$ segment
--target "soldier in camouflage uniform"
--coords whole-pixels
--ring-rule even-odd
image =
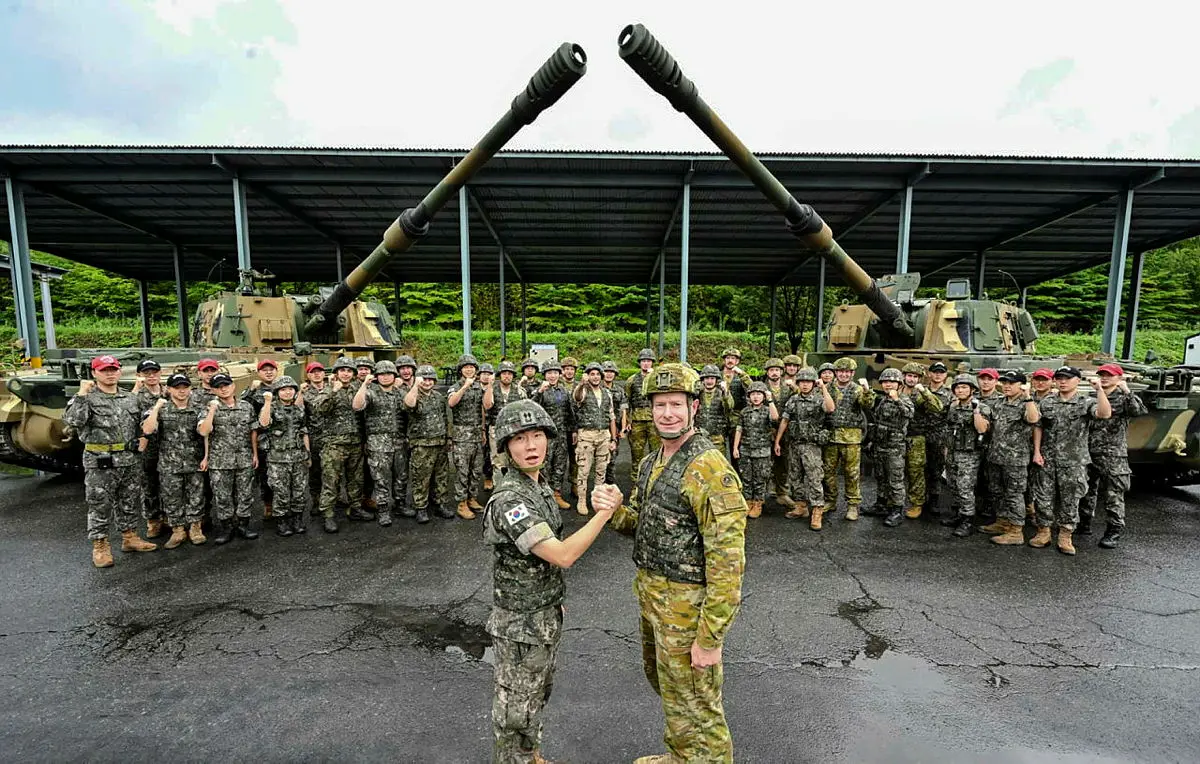
[[[561,540],[563,521],[552,490],[542,476],[548,442],[559,436],[555,425],[543,408],[526,399],[515,399],[497,415],[496,440],[513,467],[502,475],[484,513],[484,539],[493,549],[493,606],[487,624],[494,654],[495,682],[492,709],[494,747],[493,761],[503,764],[534,764],[544,762],[540,755],[543,709],[551,694],[558,645],[562,631],[565,585],[562,570],[570,567],[590,547],[612,515],[615,506],[599,511],[584,526],[569,537]]]
[[[710,364],[703,367],[700,373],[701,386],[698,396],[699,406],[696,423],[698,428],[704,432],[723,455],[728,455],[726,433],[736,428],[736,414],[733,399],[726,389],[719,369],[714,365]]]
[[[211,383],[212,378],[219,370],[220,366],[217,360],[209,358],[198,360],[197,367],[197,373],[201,383],[200,387],[191,389],[193,401],[203,407],[207,407],[210,402],[216,398],[216,392]]]
[[[971,534],[976,510],[976,484],[978,480],[983,453],[982,437],[988,426],[984,413],[984,408],[975,397],[978,387],[976,378],[969,374],[960,374],[955,378],[952,388],[953,399],[946,409],[947,423],[947,478],[957,512],[942,520],[942,525],[955,528],[953,535],[961,539]]]
[[[263,407],[265,393],[272,391],[278,375],[278,363],[270,358],[260,360],[257,365],[258,376],[242,394],[242,399],[250,403],[253,408],[256,420]],[[262,498],[264,509],[264,517],[271,517],[273,506],[273,490],[270,484],[268,472],[268,455],[271,447],[269,431],[261,430],[258,437],[259,464],[256,470],[256,480]]]
[[[737,463],[742,480],[749,518],[760,517],[766,496],[766,484],[770,474],[772,445],[775,439],[776,424],[780,416],[765,382],[752,382],[748,389],[747,403],[739,415],[733,441],[732,454]]]
[[[479,365],[474,355],[464,354],[458,359],[457,368],[459,380],[449,393],[448,403],[453,413],[453,456],[456,476],[454,490],[458,516],[470,520],[475,518],[474,510],[483,510],[483,505],[479,503],[474,494],[482,482],[483,452],[486,442],[484,430],[485,410],[492,406],[490,385],[486,390],[476,378]]]
[[[501,361],[498,367],[498,377],[491,383],[493,405],[487,412],[487,421],[490,447],[494,467],[502,471],[508,467],[507,455],[500,449],[495,437],[495,425],[499,414],[508,404],[528,398],[524,388],[515,382],[516,370],[512,362],[508,361]]]
[[[402,417],[405,413],[403,398],[407,391],[397,384],[396,366],[392,361],[382,360],[375,364],[374,375],[369,376],[356,392],[352,401],[353,408],[364,413],[366,437],[366,461],[373,480],[374,492],[373,497],[377,508],[379,525],[385,527],[392,525],[391,511],[406,503],[408,476],[408,450],[399,437]]]
[[[325,367],[319,361],[312,361],[305,366],[306,380],[301,386],[301,393],[306,411],[310,442],[309,497],[310,516],[320,515],[319,499],[321,490],[321,453],[324,447],[324,422],[318,410],[319,403],[333,388],[327,381]]]
[[[1022,371],[1006,370],[1000,375],[1003,397],[999,402],[994,400],[981,406],[980,413],[987,425],[985,432],[991,432],[991,440],[987,455],[987,468],[996,506],[993,512],[997,518],[995,522],[980,528],[983,532],[993,534],[992,542],[1001,545],[1023,545],[1025,541],[1023,533],[1026,516],[1025,499],[1033,439],[1032,428],[1039,420],[1038,405],[1027,396],[1023,387],[1026,379]]]
[[[157,442],[153,439],[146,439],[144,443],[139,443],[142,472],[142,515],[147,524],[146,539],[157,538],[166,531],[165,515],[161,503],[158,463],[159,455]],[[143,359],[136,365],[137,376],[133,389],[139,411],[144,415],[160,400],[165,399],[167,392],[161,381],[161,365],[153,359]]]
[[[986,453],[990,445],[990,434],[984,437],[984,448],[985,452],[977,485],[977,506],[981,511],[983,520],[989,524],[997,519],[994,514],[996,503],[996,498],[1001,487],[992,487]],[[978,397],[981,404],[999,403],[1003,398],[1003,394],[998,387],[999,371],[993,368],[985,368],[976,373],[976,378],[979,390]]]
[[[166,384],[169,396],[157,399],[146,415],[142,425],[142,432],[158,451],[157,468],[162,506],[173,533],[163,547],[173,549],[188,539],[195,545],[203,544],[207,540],[202,531],[204,508],[204,475],[200,467],[204,456],[204,440],[197,430],[197,425],[207,409],[191,401],[191,384],[187,374],[177,373],[169,377]]]
[[[365,436],[359,447],[357,458],[352,462],[355,473],[352,482],[362,487],[358,497],[349,497],[351,508],[349,514],[350,519],[367,521],[375,519],[374,483],[366,464]],[[372,376],[375,364],[374,359],[367,357],[361,357],[355,360],[356,375],[351,385],[354,394]],[[358,412],[360,432],[365,433],[365,418],[362,412]]]
[[[308,501],[308,475],[311,447],[303,398],[299,392],[299,386],[291,376],[281,376],[274,382],[273,391],[263,391],[263,405],[258,418],[260,427],[269,434],[272,444],[270,451],[264,456],[268,463],[267,476],[274,500],[273,515],[276,520],[276,534],[282,537],[306,533]]]
[[[554,421],[561,437],[555,439],[549,446],[546,470],[549,482],[554,491],[555,500],[561,510],[571,507],[562,494],[561,489],[568,465],[568,445],[575,430],[573,411],[570,394],[561,383],[560,376],[561,368],[557,361],[548,361],[543,364],[542,371],[544,380],[531,397],[536,402],[543,407]]]
[[[198,425],[198,431],[205,439],[205,461],[202,466],[207,470],[212,492],[214,543],[219,545],[229,542],[235,534],[249,540],[258,538],[259,533],[250,526],[250,519],[255,497],[255,471],[258,465],[257,438],[259,426],[252,407],[247,401],[237,399],[231,376],[222,372],[213,376],[212,385],[218,395],[209,405]]]
[[[478,377],[480,384],[485,389],[485,398],[490,395],[491,406],[484,411],[482,426],[482,463],[483,491],[491,491],[494,487],[494,469],[490,435],[490,425],[493,420],[492,411],[495,407],[494,391],[495,373],[495,368],[492,364],[485,362],[480,365]]]
[[[835,379],[835,368],[834,364],[827,362],[821,364],[818,370],[818,379],[828,387],[833,386]]]
[[[861,487],[861,452],[866,422],[865,413],[875,405],[876,397],[863,378],[856,385],[853,378],[858,364],[853,358],[843,357],[834,364],[835,384],[829,392],[835,404],[835,411],[829,415],[830,439],[823,452],[824,489],[827,511],[831,514],[837,510],[839,492],[838,477],[844,475],[847,504],[846,521],[857,521],[862,498]]]
[[[798,374],[803,364],[803,359],[799,356],[795,354],[788,354],[783,357],[784,370],[783,383],[794,389]]]
[[[728,347],[722,351],[722,378],[725,382],[725,388],[734,399],[735,409],[739,411],[746,405],[748,389],[753,380],[740,366],[742,355],[740,350],[734,347]]]
[[[789,472],[789,450],[786,441],[784,447],[779,454],[771,453],[771,472],[769,492],[773,494],[780,505],[790,509],[796,506],[790,495],[788,482]],[[786,406],[786,402],[794,388],[794,380],[789,380],[785,384],[783,376],[784,362],[776,357],[766,360],[764,381],[778,412],[782,413]],[[776,439],[773,434],[772,442]],[[789,440],[785,435],[785,441]]]
[[[526,392],[526,397],[531,398],[536,391],[540,384],[537,375],[539,368],[538,363],[531,358],[525,360],[521,367],[521,377],[519,381],[519,386]]]
[[[635,474],[642,459],[649,453],[657,449],[661,444],[655,433],[648,399],[641,395],[645,379],[654,365],[655,359],[654,352],[649,348],[643,348],[638,355],[639,371],[628,378],[625,383],[625,391],[630,412],[631,428],[629,440],[631,455],[631,474]]]
[[[609,461],[605,476],[605,483],[614,483],[616,479],[615,474],[615,465],[620,444],[629,431],[629,408],[624,386],[615,382],[619,370],[615,362],[608,360],[602,363],[602,375],[605,385],[612,396],[616,410],[617,426],[617,447],[613,452],[612,457]]]
[[[583,381],[577,377],[579,361],[573,357],[567,356],[561,360],[562,372],[561,381],[568,392],[573,393],[576,388]]]
[[[1029,482],[1026,500],[1027,523],[1033,524],[1036,519],[1036,506],[1040,504],[1052,507],[1053,500],[1049,493],[1044,467],[1031,461],[1029,468]],[[1031,395],[1034,401],[1040,403],[1043,398],[1055,393],[1053,378],[1054,370],[1047,368],[1039,368],[1033,372],[1030,379]]]
[[[906,478],[905,471],[905,455],[907,447],[907,429],[915,411],[915,405],[910,397],[902,395],[899,389],[903,383],[903,375],[898,369],[890,368],[880,373],[879,382],[884,395],[879,396],[873,408],[873,454],[877,471],[877,504],[871,515],[885,515],[883,522],[886,527],[895,527],[901,524],[904,518]]]
[[[334,377],[329,390],[321,396],[316,408],[323,430],[321,459],[322,465],[321,490],[319,505],[326,533],[338,533],[335,513],[340,485],[345,482],[347,495],[350,502],[352,519],[360,519],[364,513],[367,519],[373,519],[360,507],[363,489],[361,472],[356,470],[356,465],[362,461],[362,421],[353,407],[353,397],[356,391],[356,370],[353,360],[341,356],[333,365]]]
[[[108,537],[110,521],[115,520],[122,535],[122,551],[155,551],[158,545],[140,539],[136,533],[137,516],[142,507],[142,474],[136,451],[141,417],[136,396],[119,389],[120,364],[114,357],[105,355],[92,359],[91,364],[94,380],[83,380],[76,395],[69,400],[62,419],[84,445],[83,458],[85,494],[88,507],[87,524],[88,536],[93,546],[92,557],[95,567],[109,567],[114,563]]]
[[[1116,547],[1125,525],[1125,494],[1130,486],[1131,471],[1128,460],[1127,430],[1130,420],[1149,412],[1140,397],[1130,392],[1124,378],[1124,370],[1119,364],[1111,363],[1100,366],[1097,371],[1098,383],[1108,399],[1112,413],[1109,419],[1092,419],[1089,430],[1089,452],[1091,460],[1089,471],[1089,490],[1081,504],[1079,524],[1077,528],[1078,535],[1090,535],[1091,523],[1098,506],[1105,511],[1107,522],[1106,530],[1098,545],[1102,548],[1111,549]]]
[[[396,449],[403,452],[403,459],[405,467],[403,479],[404,491],[398,494],[393,489],[393,511],[405,518],[416,518],[416,512],[408,498],[411,448],[408,441],[409,410],[403,403],[403,399],[417,382],[415,375],[417,364],[411,356],[406,354],[398,357],[395,363],[398,373],[395,385],[401,399],[397,414],[398,426],[395,436]]]
[[[449,454],[452,447],[452,415],[445,395],[434,389],[437,377],[433,366],[423,365],[418,367],[416,375],[418,382],[405,395],[404,404],[408,414],[408,436],[411,452],[409,464],[409,477],[417,523],[426,523],[430,520],[427,508],[430,498],[431,481],[436,492],[435,514],[445,519],[454,519],[455,513],[450,507]]]
[[[587,488],[589,476],[596,486],[603,485],[609,462],[617,445],[617,428],[615,408],[611,394],[603,383],[601,364],[592,361],[585,367],[585,375],[572,394],[573,413],[576,429],[572,436],[575,443],[576,462],[579,467],[575,478],[576,510],[578,514],[587,515]]]
[[[806,367],[799,370],[795,377],[796,390],[789,398],[784,408],[774,446],[777,453],[786,447],[791,449],[788,484],[799,498],[794,509],[785,515],[790,518],[810,517],[810,529],[821,531],[825,511],[823,449],[828,441],[827,416],[837,409],[827,387],[819,380],[815,370]]]
[[[905,514],[910,519],[919,518],[927,499],[926,473],[929,445],[927,438],[933,432],[939,429],[944,418],[944,405],[942,400],[922,384],[924,369],[919,363],[909,363],[902,368],[903,380],[902,395],[910,398],[914,405],[914,415],[909,423],[905,456],[905,466],[909,507]]]
[[[664,442],[662,448],[642,462],[627,506],[621,506],[621,491],[613,484],[592,493],[597,512],[620,506],[612,522],[615,529],[635,536],[633,557],[638,569],[634,587],[640,604],[644,672],[661,700],[665,719],[666,755],[638,758],[640,764],[683,762],[732,762],[733,748],[720,694],[723,681],[722,643],[740,605],[745,559],[744,539],[747,508],[735,470],[714,445],[694,429],[697,377],[693,370],[681,364],[663,364],[647,378],[645,394],[652,399],[655,425]]]
[[[929,381],[928,390],[942,402],[942,410],[939,415],[930,417],[921,425],[925,429],[926,451],[926,465],[925,474],[927,494],[926,505],[936,517],[940,502],[941,488],[946,470],[946,458],[948,434],[946,409],[954,398],[948,382],[948,368],[942,361],[935,361],[929,367],[927,375]],[[950,517],[957,520],[956,514],[951,513]]]
[[[1081,372],[1076,367],[1064,366],[1055,371],[1054,379],[1059,394],[1045,397],[1038,405],[1041,418],[1040,427],[1034,431],[1034,462],[1045,467],[1048,488],[1053,500],[1046,506],[1036,506],[1038,534],[1028,542],[1033,547],[1044,547],[1050,543],[1052,523],[1058,526],[1057,547],[1061,553],[1075,555],[1072,535],[1079,518],[1079,504],[1087,490],[1087,468],[1090,462],[1089,431],[1091,419],[1109,419],[1113,411],[1102,385],[1096,385],[1096,399],[1078,394]]]

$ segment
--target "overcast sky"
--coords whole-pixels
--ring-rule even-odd
[[[640,20],[669,48],[718,114],[756,151],[843,151],[1200,157],[1200,61],[1195,55],[1200,2],[1146,0],[1114,6],[1050,0],[985,4],[966,2],[754,2],[697,4],[614,0],[593,3],[448,0],[432,4],[313,0],[302,2],[263,0],[6,0],[0,7],[0,144],[162,144],[467,147],[474,143],[560,42],[579,42],[589,54],[589,73],[561,102],[515,138],[511,148],[674,150],[711,150],[711,144],[617,58],[615,38],[624,24]]]

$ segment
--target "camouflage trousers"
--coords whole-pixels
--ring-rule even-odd
[[[827,505],[833,510],[837,508],[839,495],[838,476],[844,474],[847,505],[860,505],[862,501],[861,484],[861,444],[838,444],[830,443],[823,448],[824,474],[824,492]]]
[[[346,444],[326,443],[321,449],[321,489],[319,503],[321,514],[326,517],[333,517],[339,496],[339,488],[344,484],[346,496],[351,506],[356,506],[361,502],[363,493],[362,448],[360,444]]]
[[[324,449],[323,444],[310,436],[310,451],[311,463],[309,469],[310,508],[318,508],[320,495],[322,487],[322,463],[321,454]]]
[[[444,445],[427,446],[423,445],[412,445],[409,464],[409,482],[412,492],[414,509],[424,509],[428,507],[431,482],[436,490],[437,500],[442,508],[451,506],[448,456]]]
[[[251,512],[257,493],[255,486],[255,469],[251,467],[230,469],[211,469],[207,471],[212,492],[212,508],[214,519],[221,521],[228,521],[235,517],[247,519],[251,516]]]
[[[1119,457],[1093,457],[1094,461],[1088,468],[1088,490],[1080,504],[1080,513],[1094,518],[1097,508],[1103,509],[1108,525],[1123,528],[1125,524],[1125,495],[1131,484],[1131,471],[1127,459]]]
[[[492,636],[495,681],[492,708],[493,764],[532,764],[542,739],[542,712],[551,695],[560,632],[553,635],[553,639],[550,643],[533,644]]]
[[[792,439],[789,448],[789,474],[787,482],[793,500],[806,502],[810,506],[820,507],[825,505],[823,451],[822,446],[814,443],[802,443]]]
[[[905,471],[908,499],[910,506],[924,506],[927,500],[926,470],[927,466],[927,447],[926,436],[922,435],[907,436],[905,456]]]
[[[987,466],[988,479],[993,488],[992,494],[993,512],[998,519],[1005,519],[1018,526],[1024,526],[1026,517],[1025,499],[1028,481],[1028,465],[1005,465],[989,462]]]
[[[379,510],[397,510],[406,506],[408,491],[409,449],[406,441],[392,442],[393,448],[373,448],[371,441],[374,436],[368,436],[366,459],[369,473],[373,481],[373,498]]]
[[[790,486],[789,482],[790,472],[790,445],[793,439],[785,435],[781,445],[781,452],[779,456],[771,456],[771,479],[776,496],[790,496]]]
[[[946,472],[954,506],[959,516],[972,517],[976,514],[976,488],[980,469],[981,451],[949,451]]]
[[[268,453],[260,451],[259,458],[259,464],[255,471],[256,482],[264,505],[273,505],[274,501],[274,490],[270,480]]]
[[[653,421],[649,420],[641,421],[636,420],[631,422],[631,430],[629,436],[629,440],[631,452],[631,472],[635,475],[642,460],[648,454],[658,449],[661,445],[661,441],[654,427]]]
[[[874,462],[876,473],[876,481],[877,505],[893,509],[906,507],[906,446],[901,444],[887,445],[879,443],[874,450]]]
[[[623,439],[618,437],[617,444],[617,448],[611,452],[611,457],[609,460],[605,473],[604,482],[610,484],[616,484],[616,475],[615,466]]]
[[[767,484],[771,473],[771,456],[754,457],[743,454],[738,461],[737,469],[743,484],[743,495],[747,501],[765,501]]]
[[[456,502],[466,501],[474,496],[482,480],[483,456],[484,447],[482,428],[474,425],[454,425],[453,430],[453,456],[455,471],[454,493]]]
[[[1032,503],[1037,507],[1044,506],[1052,510],[1053,495],[1052,496],[1044,467],[1031,463],[1029,467],[1029,475],[1027,491],[1027,503]]]
[[[569,442],[569,435],[560,428],[558,437],[548,440],[546,460],[542,469],[542,474],[546,475],[551,489],[555,491],[561,491],[568,464]]]
[[[128,466],[105,468],[87,468],[84,476],[85,498],[88,509],[87,518],[87,532],[89,540],[107,539],[110,522],[115,519],[118,531],[136,530],[138,522],[138,514],[142,507],[141,493],[143,480],[142,468],[139,463]]]
[[[594,475],[594,485],[603,485],[611,456],[610,446],[612,442],[609,430],[578,430],[575,451],[577,470],[574,483],[576,496],[586,502],[588,481]]]
[[[937,506],[941,489],[948,466],[947,445],[945,434],[936,435],[926,435],[926,467],[925,471],[927,496],[925,501],[932,506]]]
[[[174,528],[202,521],[204,517],[204,473],[203,472],[159,473],[161,505],[169,525]]]
[[[1080,503],[1087,492],[1087,465],[1076,463],[1057,463],[1047,459],[1044,466],[1047,494],[1047,500],[1044,505],[1039,503],[1036,508],[1036,524],[1040,527],[1050,527],[1055,524],[1062,528],[1074,529],[1078,523]]]
[[[634,589],[639,601],[644,673],[661,701],[665,720],[664,741],[669,752],[681,762],[733,762],[733,746],[722,703],[723,663],[699,670],[692,667],[690,649],[696,638],[705,592],[704,585],[679,583],[639,569],[635,578]]]
[[[489,440],[488,449],[490,453],[490,458],[493,470],[500,470],[502,473],[509,466],[508,453],[496,450],[498,449],[494,426],[489,429]]]
[[[267,481],[272,492],[274,501],[271,516],[282,517],[301,514],[307,510],[309,498],[308,487],[309,467],[306,460],[298,461],[268,461],[267,466]]]
[[[145,520],[162,519],[164,515],[161,498],[160,474],[158,468],[158,460],[156,455],[152,456],[143,453],[141,462],[142,468],[142,515]]]
[[[727,446],[727,441],[724,433],[716,434],[707,433],[710,440],[719,450],[721,454],[728,459],[730,455]]]

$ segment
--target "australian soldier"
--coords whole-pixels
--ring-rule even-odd
[[[341,356],[333,365],[334,377],[328,392],[322,395],[316,407],[323,427],[322,473],[319,505],[326,533],[336,533],[338,529],[335,514],[340,487],[344,482],[350,506],[350,516],[354,519],[373,519],[361,506],[363,488],[361,472],[355,467],[362,461],[362,434],[360,417],[353,408],[353,397],[356,391],[356,370],[353,360]]]
[[[779,415],[771,394],[764,382],[752,382],[748,389],[746,405],[739,414],[732,447],[733,458],[737,461],[750,518],[758,518],[761,514],[766,495],[766,484],[770,476],[772,447]]]
[[[142,422],[142,432],[158,450],[157,468],[162,507],[173,533],[163,547],[170,549],[176,548],[186,539],[196,546],[207,540],[202,531],[204,508],[204,478],[201,466],[204,456],[204,439],[197,430],[197,424],[207,413],[206,408],[191,399],[191,384],[187,374],[177,373],[169,376],[166,383],[167,397],[157,399]]]
[[[407,450],[397,437],[400,430],[404,391],[397,385],[396,367],[392,361],[382,360],[375,364],[374,371],[356,391],[352,403],[355,410],[364,412],[366,439],[366,461],[372,479],[379,526],[386,527],[392,524],[392,510],[406,501],[408,473]]]
[[[561,436],[553,440],[549,446],[546,469],[548,480],[554,491],[555,500],[561,509],[567,509],[570,505],[563,496],[561,490],[568,465],[568,446],[575,428],[570,394],[563,385],[560,378],[561,368],[557,361],[550,360],[544,363],[542,367],[543,381],[532,397],[548,414],[554,422]]]
[[[228,543],[235,534],[249,540],[258,538],[259,533],[250,526],[251,511],[255,498],[255,472],[259,459],[257,449],[258,423],[251,404],[237,398],[231,376],[222,372],[213,376],[212,384],[218,396],[209,403],[198,425],[198,431],[205,439],[205,461],[203,465],[208,474],[212,492],[214,544]]]
[[[268,465],[267,476],[274,497],[273,516],[276,520],[276,533],[283,538],[306,531],[309,494],[308,479],[311,448],[303,399],[296,382],[291,376],[281,376],[273,383],[273,391],[263,391],[263,405],[258,418],[261,429],[269,434],[272,446],[265,456]]]
[[[429,522],[428,506],[432,482],[436,495],[435,513],[445,519],[453,519],[456,513],[450,509],[449,454],[452,444],[452,415],[445,395],[434,389],[437,377],[433,366],[421,365],[416,372],[417,383],[404,396],[404,405],[408,412],[408,439],[410,447],[409,477],[417,523]]]
[[[954,526],[953,535],[961,539],[971,534],[976,511],[976,486],[980,472],[980,464],[984,453],[982,437],[988,427],[986,404],[981,404],[975,395],[978,389],[977,378],[969,374],[960,374],[955,378],[952,388],[953,399],[947,409],[947,452],[946,473],[956,512],[941,521],[947,527]]]
[[[854,384],[854,375],[858,364],[853,358],[843,357],[834,363],[835,384],[829,392],[835,404],[835,411],[829,415],[830,439],[824,450],[824,490],[827,510],[831,513],[837,510],[839,492],[838,483],[839,476],[844,476],[847,505],[846,521],[858,520],[862,500],[861,483],[861,452],[866,422],[865,413],[875,405],[876,397],[863,378]]]
[[[719,369],[714,365],[710,364],[703,367],[700,373],[701,386],[698,396],[699,406],[696,419],[696,425],[724,455],[729,455],[727,447],[726,435],[736,428],[736,413],[732,396],[727,391]]]
[[[589,477],[593,478],[594,486],[604,485],[608,464],[617,446],[617,425],[612,396],[603,383],[601,364],[592,361],[585,367],[585,375],[572,393],[573,411],[576,430],[573,436],[578,469],[575,481],[576,509],[578,514],[587,515],[587,488]]]
[[[615,381],[619,371],[615,362],[608,360],[602,363],[602,376],[606,387],[612,395],[617,419],[617,448],[614,449],[607,468],[605,478],[605,483],[615,483],[615,465],[617,458],[620,441],[626,437],[629,431],[629,415],[628,402],[624,386],[616,383]]]
[[[810,517],[810,529],[821,531],[825,509],[823,449],[828,440],[827,417],[837,409],[827,387],[820,381],[815,370],[806,366],[798,370],[794,379],[795,389],[784,408],[774,446],[777,453],[786,447],[791,449],[788,484],[791,488],[796,505],[785,517],[796,518]]]
[[[993,534],[992,542],[1001,545],[1021,545],[1025,544],[1024,527],[1026,518],[1025,501],[1029,465],[1031,460],[1033,440],[1032,428],[1039,420],[1038,404],[1028,397],[1023,386],[1026,381],[1025,374],[1016,370],[1006,370],[999,376],[1003,398],[985,403],[980,411],[991,434],[991,440],[987,455],[987,467],[997,521],[981,528],[982,532]]]
[[[452,437],[455,472],[455,500],[457,504],[457,514],[464,519],[470,520],[475,518],[474,510],[482,510],[483,506],[474,496],[482,481],[483,453],[486,443],[483,425],[486,404],[491,403],[484,398],[490,398],[490,387],[485,390],[476,377],[479,365],[474,355],[464,353],[457,362],[458,381],[448,396],[448,403],[453,413]]]
[[[639,371],[629,377],[624,385],[630,413],[631,427],[629,439],[631,455],[631,474],[635,474],[642,459],[649,453],[657,449],[660,444],[654,429],[649,402],[642,394],[645,379],[654,365],[655,359],[654,352],[649,348],[643,348],[638,355]]]
[[[873,454],[877,471],[877,506],[871,514],[884,516],[883,524],[888,527],[896,527],[903,522],[906,496],[905,455],[907,447],[907,428],[914,414],[915,406],[911,398],[901,395],[899,388],[903,385],[903,375],[898,369],[889,368],[880,373],[879,382],[883,393],[873,406]]]
[[[1088,440],[1091,463],[1089,470],[1089,490],[1081,504],[1080,521],[1077,530],[1080,535],[1090,535],[1092,518],[1098,509],[1105,512],[1107,523],[1105,532],[1099,543],[1100,548],[1115,549],[1125,525],[1125,494],[1130,487],[1131,471],[1128,459],[1127,431],[1130,420],[1147,413],[1147,409],[1141,398],[1131,392],[1124,378],[1124,370],[1118,363],[1100,365],[1097,371],[1098,384],[1108,399],[1112,413],[1109,419],[1095,419],[1091,420]]]
[[[919,364],[910,362],[902,368],[903,380],[901,394],[911,399],[914,405],[914,415],[909,423],[905,455],[905,465],[908,501],[906,517],[913,519],[919,518],[927,499],[927,463],[930,446],[928,439],[931,433],[940,428],[944,413],[944,404],[940,398],[923,385],[924,368]]]

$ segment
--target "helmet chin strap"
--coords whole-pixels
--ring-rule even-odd
[[[518,471],[528,474],[539,471],[545,465],[545,458],[542,461],[534,465],[528,466],[518,465],[514,465]]]

